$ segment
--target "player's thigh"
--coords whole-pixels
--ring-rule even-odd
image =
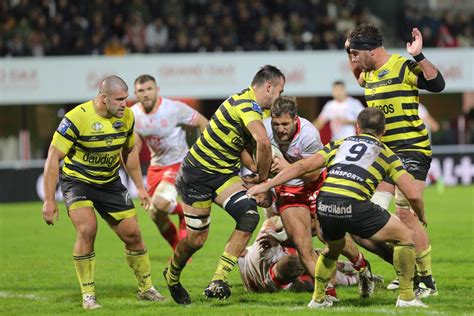
[[[240,177],[236,176],[231,176],[216,190],[216,194],[217,194],[214,200],[214,202],[221,206],[225,205],[224,204],[230,197],[236,193],[241,191],[245,191],[246,189],[243,182]]]
[[[97,220],[95,212],[92,207],[79,207],[81,208],[76,208],[68,212],[68,214],[77,232],[82,235],[95,236],[97,232]]]
[[[308,208],[301,206],[293,206],[285,209],[284,211],[280,211],[280,215],[284,226],[289,236],[293,237],[306,238],[311,238],[311,216]]]
[[[395,216],[391,214],[389,221],[377,232],[372,236],[368,239],[377,242],[382,242],[405,243],[413,243],[412,233],[408,227],[399,219]]]

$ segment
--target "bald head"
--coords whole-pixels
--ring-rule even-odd
[[[100,85],[99,92],[101,94],[109,95],[118,91],[128,91],[128,87],[124,80],[117,76],[114,75],[104,78]]]

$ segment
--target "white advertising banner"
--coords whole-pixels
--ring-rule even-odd
[[[349,68],[346,52],[342,51],[320,51],[316,52],[289,52],[169,54],[153,55],[131,55],[123,57],[90,56],[72,57],[16,58],[0,58],[0,104],[7,105],[20,104],[83,102],[96,96],[98,84],[105,76],[114,74],[123,78],[130,86],[129,92],[133,94],[133,81],[138,75],[146,73],[156,77],[162,94],[170,97],[215,98],[224,98],[248,86],[260,66],[271,64],[280,68],[287,76],[286,95],[303,96],[325,96],[330,95],[332,81],[341,80],[345,81],[350,94],[362,95],[363,91],[356,83]],[[424,55],[440,68],[446,80],[446,92],[474,91],[474,49],[465,49],[424,49]],[[408,57],[405,50],[391,50],[390,53],[397,53]]]

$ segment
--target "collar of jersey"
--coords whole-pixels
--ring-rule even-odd
[[[385,69],[392,69],[391,64],[393,64],[397,58],[398,59],[401,56],[397,54],[392,54],[389,59],[388,59],[386,63],[385,63],[380,67],[378,69],[374,70],[373,74],[375,75],[379,73],[381,71]]]

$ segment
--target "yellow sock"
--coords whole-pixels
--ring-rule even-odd
[[[318,258],[315,269],[315,285],[313,294],[312,299],[318,302],[322,302],[325,297],[325,291],[326,285],[330,280],[336,270],[336,266],[337,258],[330,258],[323,254],[321,254]]]
[[[149,257],[146,249],[139,251],[132,251],[126,250],[126,256],[128,264],[133,270],[137,280],[138,286],[140,292],[144,292],[152,288],[151,276],[150,267]]]
[[[413,300],[415,297],[413,290],[413,278],[415,267],[415,249],[413,244],[397,244],[394,248],[393,261],[393,265],[395,269],[397,275],[399,279],[399,287],[400,297],[402,300],[409,301]]]
[[[74,253],[73,255],[75,268],[78,279],[80,284],[81,290],[83,297],[86,295],[95,295],[95,285],[94,280],[95,264],[96,260],[94,251],[88,254],[80,254]]]
[[[171,286],[175,285],[179,283],[180,275],[184,267],[180,267],[175,261],[174,255],[170,262],[168,268],[165,278],[168,285]]]
[[[225,252],[224,252],[219,261],[219,263],[215,273],[212,279],[212,281],[218,280],[222,280],[224,281],[226,280],[229,273],[233,268],[237,262],[238,258],[232,255]]]
[[[421,276],[430,276],[432,275],[431,262],[431,244],[427,249],[422,251],[416,255],[416,265],[418,270],[418,274]]]

